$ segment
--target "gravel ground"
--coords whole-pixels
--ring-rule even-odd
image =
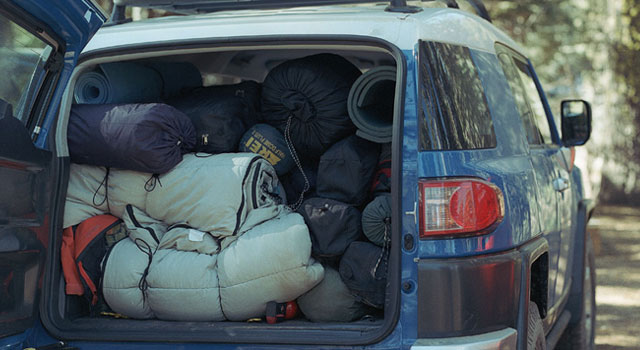
[[[640,208],[618,207],[598,207],[588,226],[593,239],[596,258],[596,279],[597,283],[596,296],[597,309],[596,328],[596,350],[622,349],[627,350],[635,349],[640,350]]]

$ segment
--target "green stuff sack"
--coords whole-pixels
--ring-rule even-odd
[[[357,320],[369,313],[371,308],[360,302],[351,293],[342,280],[339,273],[334,269],[325,266],[325,272],[324,279],[312,289],[297,299],[298,306],[307,319],[314,322],[349,322]]]
[[[385,242],[389,242],[391,233],[391,195],[382,195],[377,197],[366,206],[362,214],[362,229],[365,236],[373,243],[379,246],[384,246]]]

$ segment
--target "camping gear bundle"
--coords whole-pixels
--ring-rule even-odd
[[[202,87],[200,77],[194,79],[195,66],[184,63],[105,63],[79,77],[68,127],[69,150],[72,163],[65,207],[63,243],[61,254],[67,293],[84,299],[93,310],[103,308],[131,318],[188,321],[239,321],[266,316],[270,323],[294,316],[276,317],[278,307],[289,310],[296,298],[302,315],[313,322],[352,321],[383,309],[391,241],[390,145],[379,131],[371,141],[356,135],[356,128],[348,111],[349,95],[362,72],[344,58],[333,54],[321,54],[285,61],[271,70],[262,84],[250,81],[229,85]],[[137,83],[148,89],[133,96],[126,91]],[[382,88],[366,88],[367,82],[359,84],[359,96]],[[144,70],[132,75],[133,64]]]

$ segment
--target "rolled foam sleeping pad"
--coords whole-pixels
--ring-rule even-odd
[[[190,63],[186,62],[149,62],[144,65],[156,71],[160,76],[162,80],[162,97],[166,99],[180,94],[183,90],[202,86],[202,77],[197,67]]]
[[[200,74],[196,67],[188,63],[150,63],[149,66],[138,63],[129,62],[102,63],[96,70],[81,74],[76,83],[74,91],[76,102],[80,104],[99,104],[155,102],[167,97],[180,91],[184,88],[200,86],[202,82]]]
[[[126,62],[120,62],[118,63],[107,63],[99,65],[98,69],[90,72],[84,73],[79,77],[74,90],[74,95],[78,103],[87,104],[128,103],[139,102],[154,102],[159,100],[163,90],[163,84],[161,76],[154,70],[136,63]]]
[[[360,137],[374,142],[383,143],[390,142],[392,137],[393,113],[396,79],[396,68],[391,66],[381,66],[372,69],[360,76],[354,83],[350,91],[348,99],[348,112],[351,119],[358,129],[356,133]]]

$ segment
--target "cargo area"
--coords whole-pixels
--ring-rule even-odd
[[[52,251],[43,289],[42,323],[55,338],[70,340],[312,344],[363,344],[377,341],[392,331],[398,313],[400,227],[393,204],[399,195],[399,145],[393,142],[399,137],[404,78],[401,53],[378,43],[335,42],[305,43],[289,42],[153,48],[84,57],[74,73],[58,124],[58,146],[65,139],[70,161],[65,166],[64,214],[59,234],[52,238]]]

